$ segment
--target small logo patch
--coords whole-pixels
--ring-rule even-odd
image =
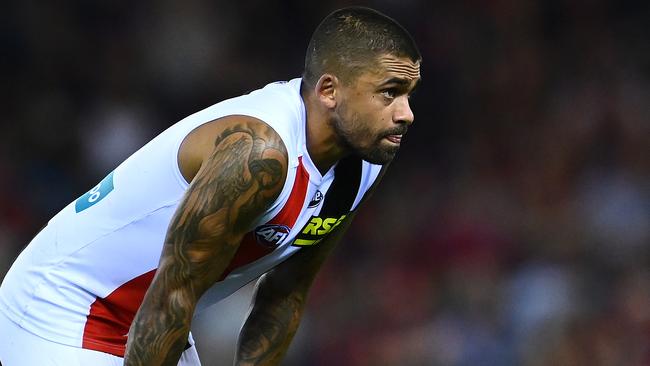
[[[75,203],[75,212],[78,213],[83,211],[96,204],[109,194],[114,188],[113,182],[113,178],[114,172],[112,172],[107,176],[98,184],[89,191],[77,199]]]
[[[265,246],[270,248],[274,248],[278,246],[288,235],[290,231],[289,227],[285,225],[269,224],[258,226],[255,230],[255,235],[258,243]]]
[[[308,207],[311,208],[318,206],[323,199],[323,193],[322,195],[321,191],[317,190],[310,202],[309,201]]]

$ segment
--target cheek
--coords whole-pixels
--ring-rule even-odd
[[[391,119],[391,110],[390,105],[387,105],[385,99],[380,96],[372,96],[369,102],[364,110],[368,120],[371,122],[371,126],[373,129],[378,131],[386,128],[390,123]]]
[[[382,125],[381,117],[373,114],[365,114],[360,118],[358,126],[358,130],[361,138],[365,140],[369,144],[373,144],[377,140],[379,135],[381,134],[381,130],[380,126]]]
[[[346,112],[356,111],[345,116],[348,131],[358,142],[365,141],[364,145],[373,143],[388,125],[389,118],[385,114],[386,109],[380,97],[374,95],[364,100],[360,98],[363,102],[352,103],[345,108]]]

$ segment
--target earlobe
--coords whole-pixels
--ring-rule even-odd
[[[319,79],[316,86],[315,90],[319,100],[326,108],[331,109],[335,108],[337,103],[336,100],[336,95],[338,91],[339,81],[337,77],[333,75],[329,74],[323,74]]]

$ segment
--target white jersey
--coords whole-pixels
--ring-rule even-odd
[[[355,158],[343,159],[322,176],[307,153],[305,108],[300,93],[301,79],[294,79],[288,82],[273,83],[251,93],[221,102],[188,117],[170,127],[128,158],[96,186],[60,211],[23,251],[7,274],[0,288],[0,311],[19,326],[43,338],[63,344],[96,350],[123,357],[129,327],[157,268],[168,225],[188,186],[178,167],[177,156],[181,142],[192,130],[205,123],[229,115],[248,115],[266,122],[280,135],[288,151],[288,173],[281,194],[268,210],[261,215],[253,230],[246,235],[237,253],[222,277],[199,301],[198,311],[219,301],[272,268],[304,246],[316,244],[344,219],[351,210],[355,209],[377,177],[381,167]]]

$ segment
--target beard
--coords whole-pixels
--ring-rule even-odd
[[[397,131],[387,131],[382,134],[372,131],[368,125],[364,125],[358,115],[353,115],[346,122],[341,118],[341,114],[337,113],[336,119],[332,120],[332,125],[338,137],[339,143],[353,154],[373,164],[383,165],[388,163],[393,160],[399,150],[399,146],[395,145],[388,145],[383,142],[384,137],[394,134],[402,134],[406,132],[401,129],[394,129]]]

